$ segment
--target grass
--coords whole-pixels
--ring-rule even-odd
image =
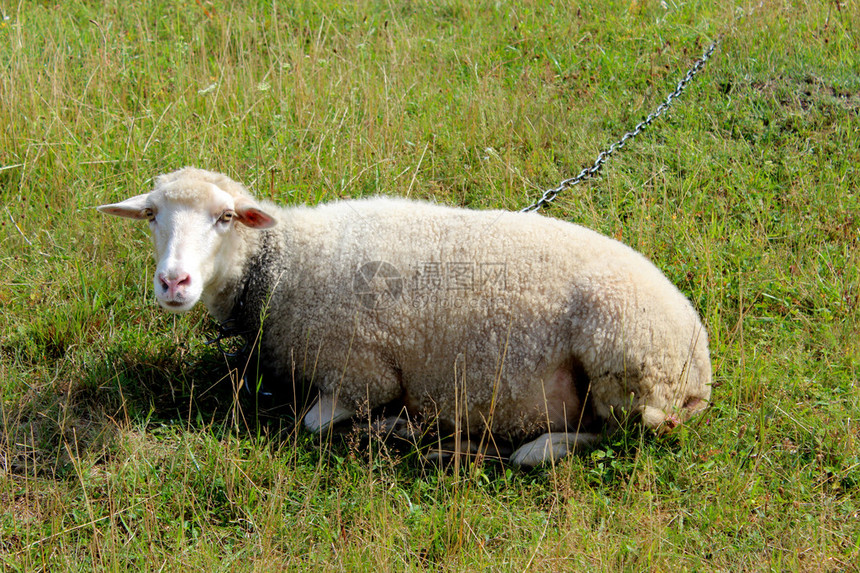
[[[0,559],[8,570],[272,570],[847,570],[860,563],[860,277],[858,255],[860,224],[860,10],[856,1],[719,5],[705,2],[481,3],[300,2],[84,2],[14,4],[0,12]],[[224,171],[284,205],[374,194],[406,195],[477,208],[520,208],[594,159],[596,153],[651,111],[718,32],[727,33],[718,54],[666,116],[611,160],[599,178],[566,193],[547,213],[615,236],[646,254],[692,299],[710,330],[716,384],[712,408],[679,434],[660,439],[633,431],[613,435],[593,451],[529,473],[490,463],[442,473],[382,444],[314,438],[234,395],[230,368],[204,341],[215,329],[200,308],[179,319],[158,311],[148,291],[152,268],[146,229],[101,218],[92,207],[145,190],[152,176],[188,164]]]

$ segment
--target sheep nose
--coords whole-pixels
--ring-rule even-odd
[[[191,284],[191,279],[189,273],[180,273],[172,278],[160,273],[158,276],[159,281],[164,293],[170,298],[174,298],[178,292],[180,292]]]

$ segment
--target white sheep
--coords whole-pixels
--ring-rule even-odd
[[[187,312],[200,298],[217,321],[232,320],[248,331],[260,332],[259,349],[285,385],[291,385],[293,372],[319,389],[319,398],[304,418],[305,427],[318,433],[364,409],[401,399],[409,415],[434,416],[443,428],[458,428],[473,436],[486,431],[517,442],[538,436],[511,454],[512,463],[531,466],[566,455],[576,444],[592,441],[603,426],[615,427],[624,416],[634,414],[650,429],[680,422],[709,405],[711,372],[706,332],[691,304],[652,263],[626,245],[580,226],[530,213],[470,210],[392,198],[340,201],[313,207],[283,208],[255,201],[242,185],[223,175],[190,167],[156,178],[153,191],[97,209],[108,214],[149,221],[156,253],[155,292],[158,303],[171,312]]]

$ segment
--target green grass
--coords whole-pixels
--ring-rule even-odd
[[[585,5],[478,2],[165,2],[84,2],[15,2],[0,12],[0,563],[8,570],[309,570],[847,570],[860,564],[860,248],[860,8],[856,2],[767,3],[740,19],[753,3],[597,2]],[[521,208],[595,158],[595,154],[652,110],[717,34],[727,34],[718,54],[669,113],[610,162],[600,177],[565,194],[546,214],[582,224],[619,238],[649,256],[695,303],[710,331],[716,385],[713,406],[681,433],[661,439],[632,430],[613,436],[593,451],[528,473],[488,463],[446,473],[420,465],[412,453],[351,438],[324,443],[234,394],[235,377],[218,353],[202,343],[215,329],[201,308],[179,319],[158,311],[148,290],[153,267],[145,228],[103,218],[92,207],[146,190],[152,176],[188,164],[225,172],[284,205],[376,194],[406,195],[477,208]]]

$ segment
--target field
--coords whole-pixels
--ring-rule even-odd
[[[68,0],[5,3],[0,9],[0,558],[4,571],[164,570],[833,571],[857,570],[860,556],[860,8],[857,1],[726,3],[633,0],[614,2],[277,2]],[[207,341],[217,328],[200,306],[181,318],[160,311],[152,298],[152,261],[146,225],[101,216],[93,207],[148,190],[153,176],[188,164],[223,171],[279,204],[308,204],[375,194],[423,198],[466,207],[520,209],[581,168],[657,106],[709,44],[723,33],[717,53],[666,115],[612,157],[599,176],[566,192],[544,213],[612,235],[644,253],[694,302],[709,330],[715,383],[712,407],[686,427],[662,438],[632,428],[609,436],[595,449],[528,472],[489,461],[441,471],[410,452],[352,435],[323,441],[295,428],[293,419],[237,391],[235,370]]]

